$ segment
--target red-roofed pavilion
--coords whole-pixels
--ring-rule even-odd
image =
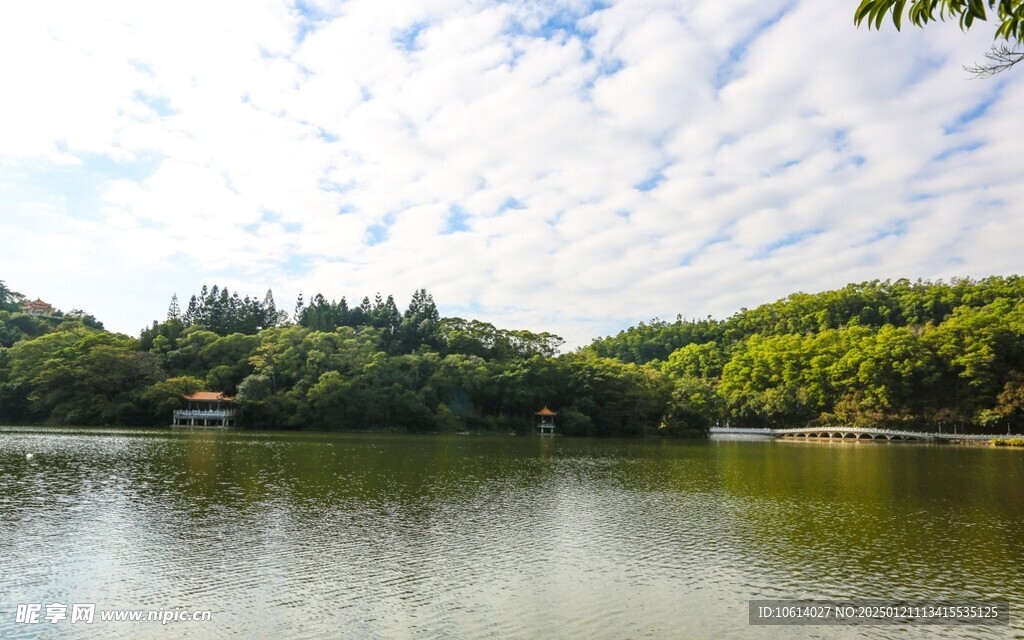
[[[543,408],[535,413],[537,420],[537,426],[538,430],[541,435],[553,435],[555,426],[554,419],[557,413],[548,408],[546,403]]]
[[[37,300],[22,302],[20,306],[21,311],[27,315],[46,316],[52,315],[55,311],[53,306],[37,298]]]
[[[181,397],[188,402],[188,409],[174,410],[172,426],[230,427],[236,425],[236,411],[232,406],[235,396],[228,396],[221,392],[203,391],[198,391]]]

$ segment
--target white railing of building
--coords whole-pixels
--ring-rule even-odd
[[[176,410],[172,413],[174,418],[194,418],[205,419],[228,418],[233,418],[236,414],[236,410]]]

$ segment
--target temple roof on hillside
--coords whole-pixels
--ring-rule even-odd
[[[545,405],[541,410],[535,413],[535,415],[542,416],[555,416],[558,414],[551,410]]]
[[[185,400],[196,401],[209,401],[207,402],[221,401],[230,402],[234,400],[234,396],[226,396],[223,392],[203,391],[197,391],[191,394],[183,396]]]

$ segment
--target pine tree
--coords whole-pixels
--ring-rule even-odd
[[[384,331],[385,343],[386,348],[390,351],[395,344],[399,333],[399,328],[402,321],[402,316],[396,304],[392,295],[389,295],[379,311],[381,327]]]
[[[272,290],[268,288],[261,306],[262,316],[261,329],[279,325],[279,316],[273,296]]]
[[[426,345],[432,348],[436,348],[436,335],[439,322],[439,314],[431,294],[422,288],[414,292],[409,305],[402,318],[398,333],[399,337],[399,344],[393,351],[399,353],[411,353],[421,346]]]
[[[167,314],[167,320],[178,320],[181,316],[181,312],[176,293],[173,293]]]
[[[353,319],[348,306],[346,298],[343,295],[340,300],[334,305],[334,312],[336,321],[338,326],[353,326]]]
[[[195,324],[201,314],[200,304],[196,296],[192,294],[186,312],[182,319],[184,324],[189,326]]]
[[[331,304],[327,302],[323,295],[318,293],[313,298],[303,314],[302,324],[307,327],[316,331],[332,331],[336,326],[333,321],[333,314]]]
[[[418,321],[429,320],[435,322],[439,320],[439,314],[432,296],[426,289],[422,288],[414,292],[408,308],[403,316],[406,318],[414,318]]]

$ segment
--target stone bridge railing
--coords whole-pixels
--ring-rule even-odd
[[[762,435],[775,437],[840,439],[855,440],[869,440],[884,439],[888,441],[897,440],[926,440],[958,441],[962,440],[985,441],[1007,436],[991,434],[967,434],[922,432],[876,428],[830,427],[817,427],[770,429],[718,427],[709,430],[713,434]]]

